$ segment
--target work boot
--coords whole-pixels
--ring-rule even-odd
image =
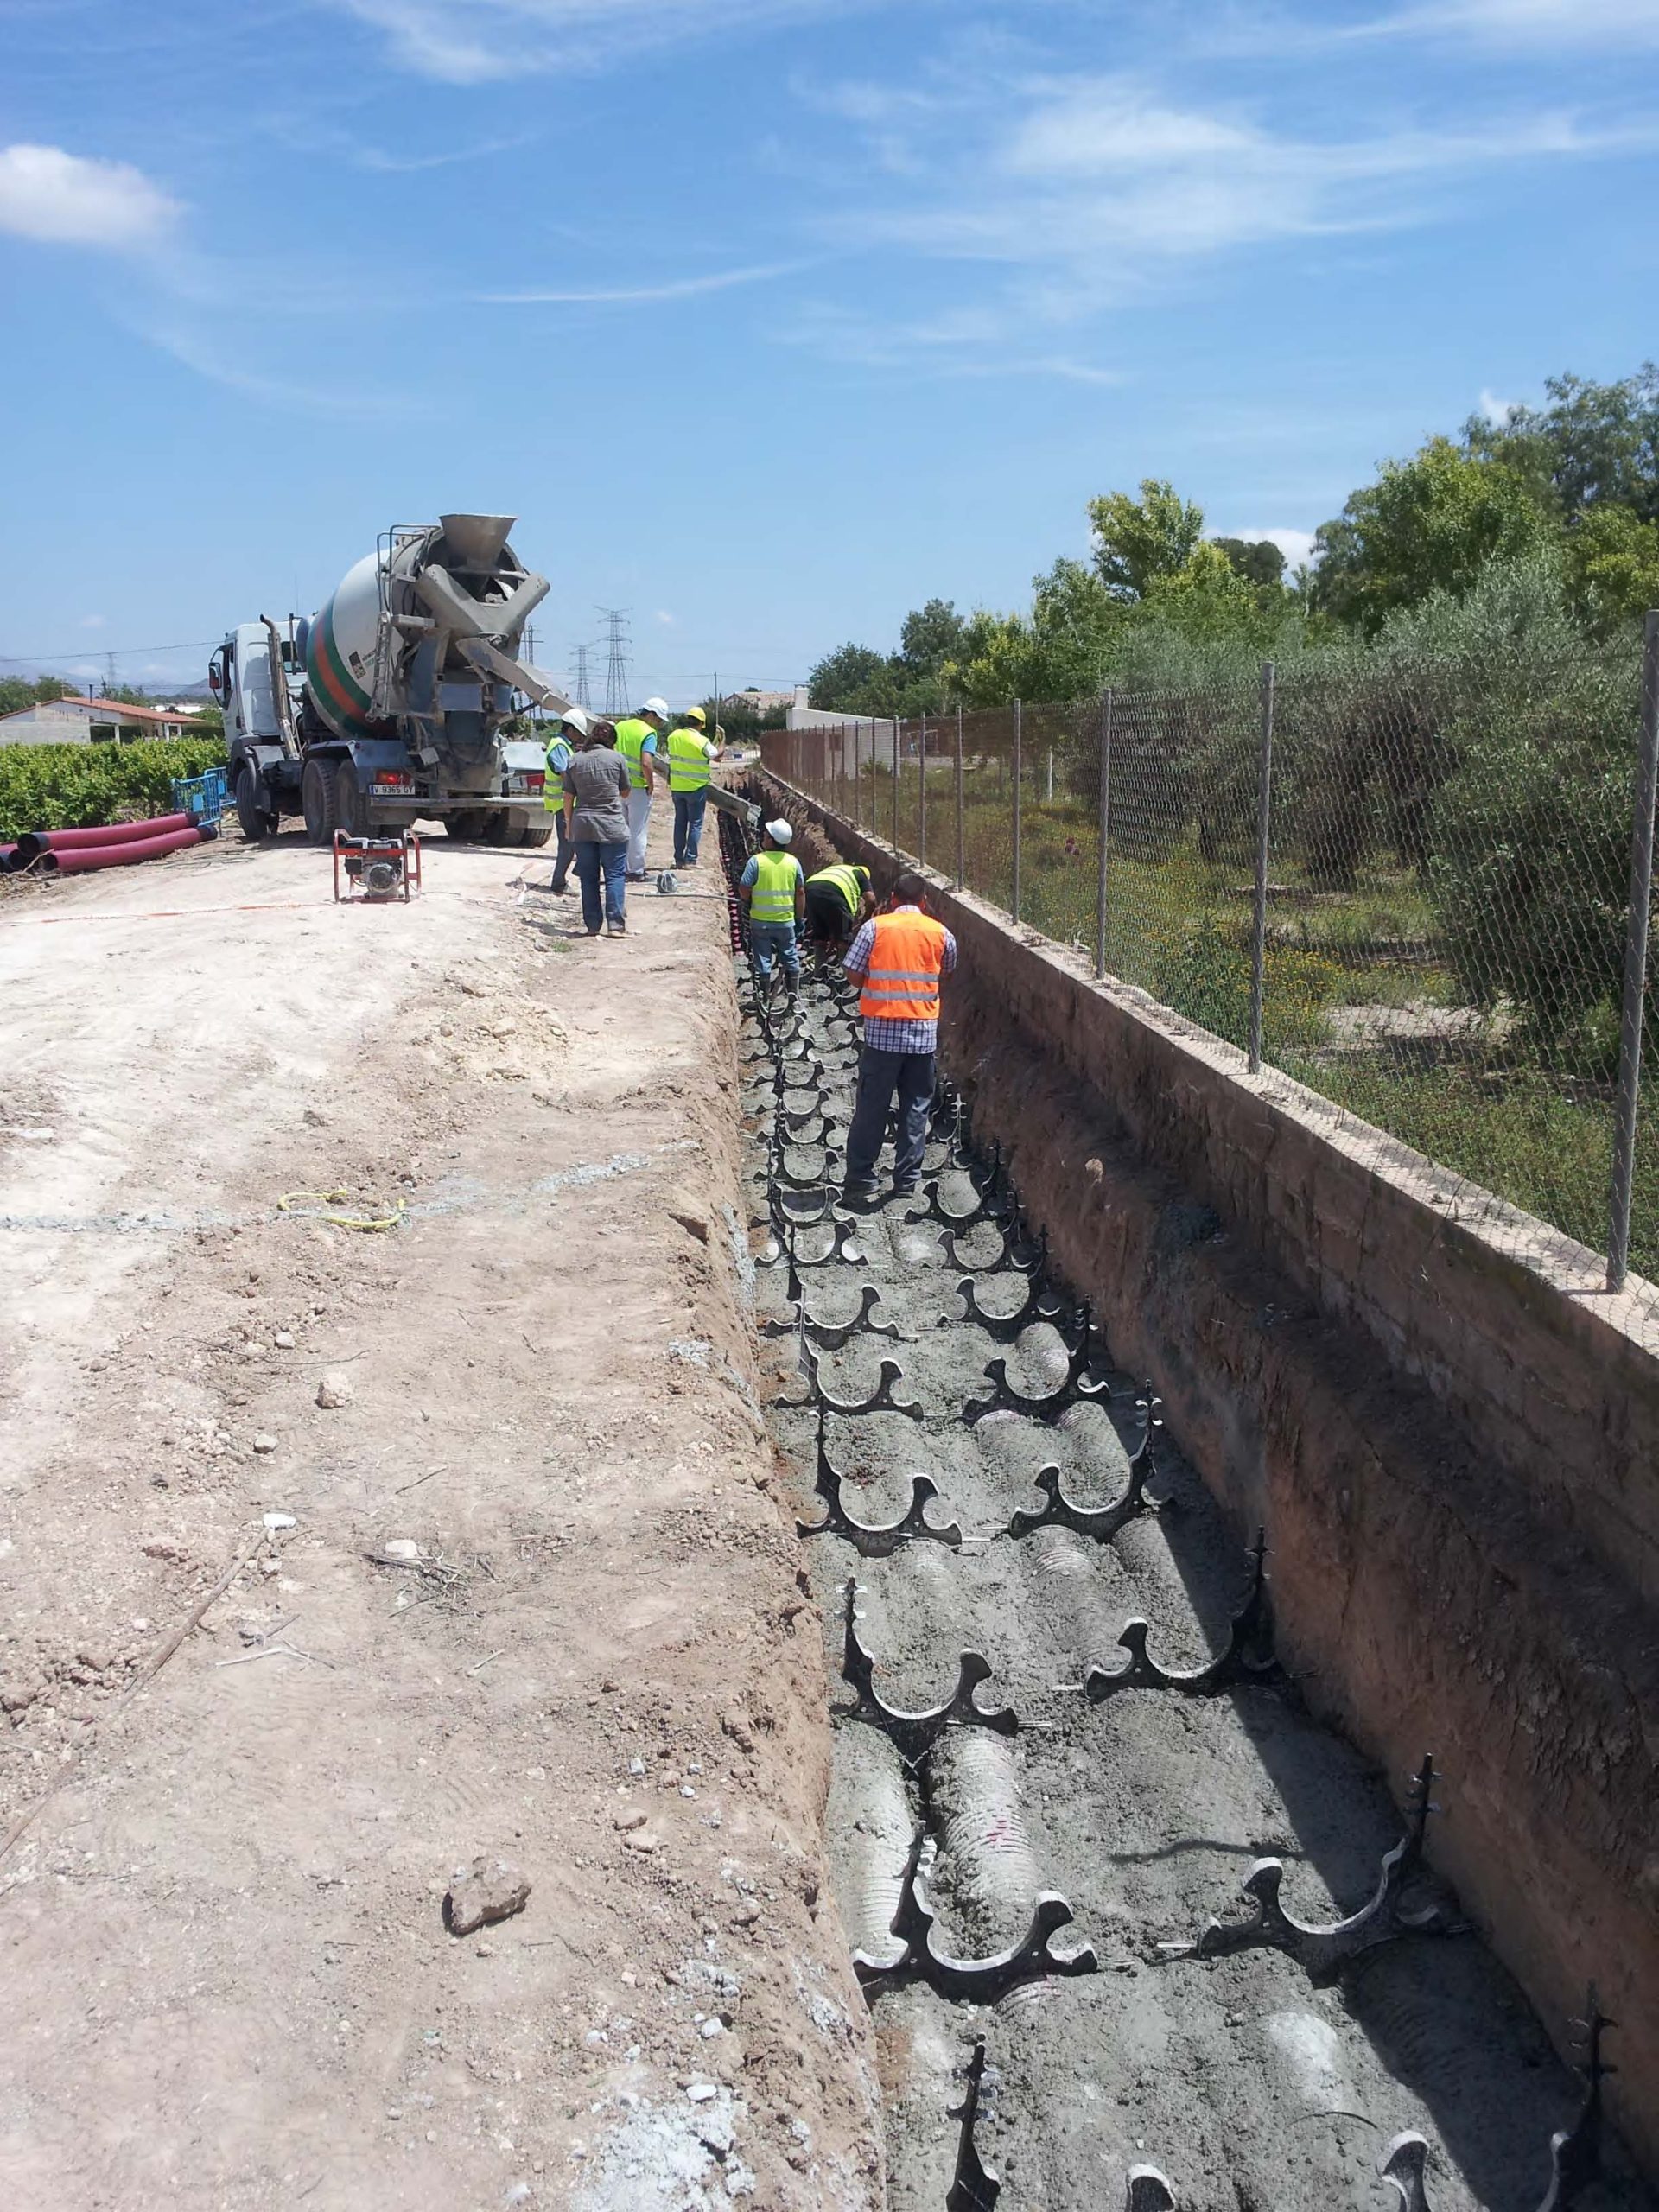
[[[626,922],[620,923],[607,923],[607,934],[612,938],[625,938],[628,935]]]

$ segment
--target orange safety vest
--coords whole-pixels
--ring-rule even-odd
[[[939,980],[947,932],[940,923],[916,908],[905,908],[879,916],[874,921],[874,941],[859,1007],[862,1017],[905,1020],[938,1020],[940,1011]]]

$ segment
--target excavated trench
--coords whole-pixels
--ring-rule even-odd
[[[1271,1559],[1227,1523],[1135,1376],[1118,1371],[1089,1313],[1053,1274],[995,1154],[979,1149],[959,1099],[941,1091],[920,1192],[855,1214],[838,1202],[838,1168],[856,1062],[856,1007],[837,974],[810,968],[798,1001],[761,999],[741,968],[757,1317],[779,1357],[772,1433],[798,1478],[800,1524],[836,1690],[828,1844],[838,1904],[874,2019],[884,2092],[890,2203],[901,2212],[1181,2207],[1183,2212],[1317,2212],[1399,2204],[1408,2212],[1653,2212],[1651,2198],[1600,2119],[1599,2069],[1615,2038],[1587,2032],[1579,2077],[1564,2069],[1521,1993],[1420,1859],[1421,1837],[1456,1777],[1382,1777],[1306,1708],[1272,1656]],[[721,817],[728,879],[745,857],[740,825]]]

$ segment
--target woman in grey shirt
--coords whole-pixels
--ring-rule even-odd
[[[616,731],[610,721],[595,721],[585,747],[573,759],[563,774],[563,811],[567,836],[574,843],[575,868],[580,882],[584,921],[588,936],[597,936],[603,926],[613,938],[626,936],[626,863],[629,830],[627,802],[632,785],[626,761],[615,751]]]

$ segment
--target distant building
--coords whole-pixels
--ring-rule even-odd
[[[767,690],[750,688],[724,695],[719,703],[722,711],[730,707],[746,707],[759,714],[790,708],[796,702],[796,691]]]
[[[0,747],[16,744],[124,743],[144,740],[168,740],[204,733],[204,724],[176,707],[157,709],[112,700],[71,696],[35,704],[0,718]]]
[[[872,718],[814,708],[809,704],[808,686],[798,684],[786,700],[789,709],[787,728],[792,731],[856,732],[867,745],[879,739],[891,745],[896,726],[891,719]]]

